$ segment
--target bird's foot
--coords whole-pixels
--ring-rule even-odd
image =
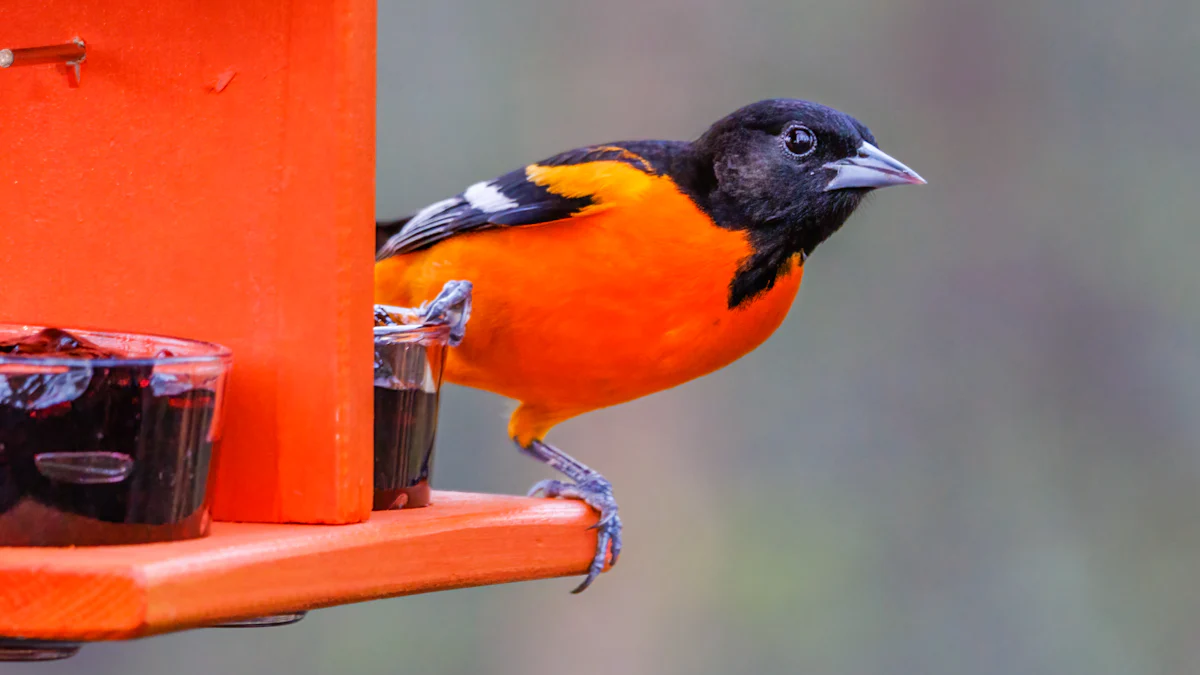
[[[601,475],[594,473],[578,483],[571,483],[553,479],[540,481],[529,490],[529,496],[535,496],[540,493],[547,497],[562,497],[582,500],[600,514],[599,521],[591,527],[598,530],[598,536],[596,550],[585,579],[572,593],[579,593],[586,589],[598,576],[604,568],[611,542],[611,565],[616,565],[620,554],[622,543],[622,524],[618,514],[618,506],[614,498],[611,483]]]
[[[449,343],[451,347],[459,346],[465,335],[465,327],[470,317],[473,285],[470,281],[452,281],[446,282],[437,296],[431,301],[427,301],[417,308],[408,308],[382,304],[374,304],[374,319],[376,327],[405,325],[418,322],[423,325],[448,325],[450,329]]]
[[[470,281],[458,281],[452,280],[445,283],[441,292],[427,306],[423,305],[425,322],[444,322],[450,326],[450,346],[458,346],[464,338],[465,328],[470,316],[473,285]]]

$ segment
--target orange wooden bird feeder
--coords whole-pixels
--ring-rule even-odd
[[[584,573],[594,548],[593,515],[583,503],[437,491],[427,508],[372,512],[372,268],[374,239],[376,0],[214,0],[202,2],[111,0],[28,0],[5,7],[0,25],[0,97],[7,109],[0,127],[0,245],[6,287],[0,297],[0,321],[178,335],[227,345],[235,354],[212,502],[214,524],[208,537],[178,542],[96,547],[0,547],[0,633],[11,656],[63,655],[81,641],[123,639],[273,616],[278,623],[313,608],[426,591]]]

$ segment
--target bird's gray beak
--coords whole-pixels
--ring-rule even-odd
[[[825,187],[824,191],[852,188],[880,188],[894,185],[909,184],[926,184],[925,180],[912,170],[873,145],[864,141],[859,148],[856,155],[838,161],[825,164],[824,168],[834,170],[836,174]]]

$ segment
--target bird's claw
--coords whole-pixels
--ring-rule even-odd
[[[571,483],[552,479],[539,481],[529,491],[528,496],[542,495],[552,498],[556,497],[578,499],[585,502],[600,514],[599,521],[588,529],[598,529],[597,546],[585,580],[571,592],[579,593],[586,589],[603,571],[611,543],[611,555],[610,566],[615,566],[619,558],[622,546],[622,525],[618,512],[618,506],[613,496],[611,483],[598,474],[579,483]]]
[[[446,282],[437,296],[431,301],[426,302],[416,309],[379,304],[374,305],[374,319],[376,327],[407,325],[411,323],[419,323],[423,325],[448,325],[450,332],[448,343],[451,347],[459,346],[465,336],[465,328],[470,316],[473,285],[470,281],[458,281],[452,280]]]
[[[444,322],[450,326],[450,346],[458,346],[462,341],[465,335],[465,327],[470,317],[473,285],[470,281],[460,281],[452,280],[446,282],[438,296],[424,308],[423,316],[426,323],[437,322]]]

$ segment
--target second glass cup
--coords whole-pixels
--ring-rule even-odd
[[[458,344],[469,316],[471,287],[470,283],[450,281],[427,308],[411,309],[377,305],[374,331],[374,510],[421,507],[429,504],[442,379],[448,349]]]

